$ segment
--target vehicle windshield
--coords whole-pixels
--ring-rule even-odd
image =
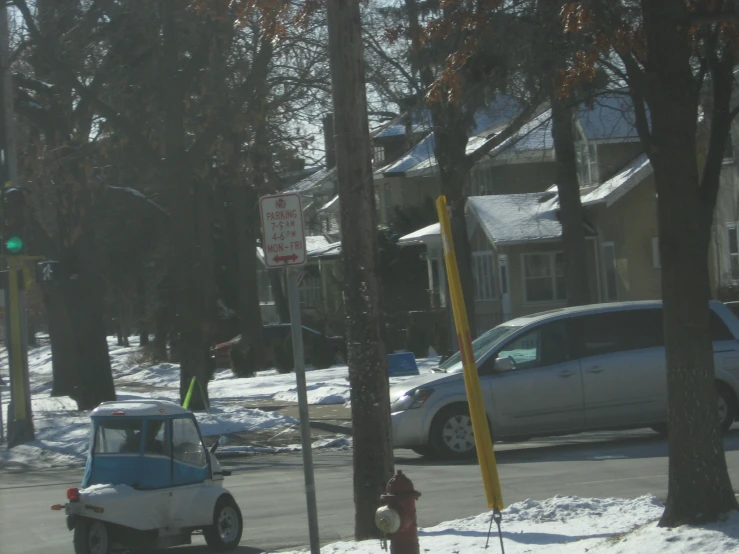
[[[502,340],[520,328],[515,326],[498,326],[483,334],[472,342],[474,356],[477,363]],[[462,362],[460,352],[457,352],[439,366],[441,369],[448,373],[452,373],[462,371]]]

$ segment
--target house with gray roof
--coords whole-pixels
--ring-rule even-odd
[[[477,324],[481,331],[512,317],[563,307],[566,301],[564,279],[565,263],[555,179],[555,165],[550,112],[545,106],[510,139],[488,154],[474,167],[468,180],[467,226],[471,244]],[[617,90],[578,107],[574,123],[581,198],[584,210],[591,301],[596,302],[655,299],[661,297],[661,274],[659,257],[656,194],[651,166],[638,140],[630,98]],[[732,146],[727,148],[715,221],[710,261],[714,296],[726,287],[739,287],[739,176]],[[427,155],[418,148],[405,157],[404,161],[375,178],[379,188],[390,187],[395,199],[425,195],[436,199],[441,189],[432,147]],[[399,243],[426,245],[430,298],[445,307],[445,272],[438,225],[429,226],[402,237]],[[484,137],[471,138],[468,151]],[[403,188],[414,190],[412,195],[404,195]]]

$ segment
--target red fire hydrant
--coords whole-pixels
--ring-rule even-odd
[[[398,470],[388,483],[386,494],[382,495],[381,499],[386,505],[379,507],[375,515],[375,522],[379,529],[386,535],[390,535],[391,554],[419,554],[419,547],[416,517],[416,501],[422,494],[415,490],[411,481],[404,475],[402,471]]]

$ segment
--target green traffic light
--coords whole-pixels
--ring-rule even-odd
[[[23,240],[19,237],[15,236],[8,239],[5,244],[7,251],[12,254],[16,254],[20,252],[23,248]]]

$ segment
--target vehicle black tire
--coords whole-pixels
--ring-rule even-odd
[[[720,383],[717,385],[718,401],[719,423],[721,432],[726,433],[734,422],[737,414],[737,404],[735,396],[732,392],[726,385]]]
[[[430,433],[430,444],[433,448],[434,454],[441,458],[462,460],[473,458],[476,454],[476,449],[469,410],[467,404],[454,404],[441,410],[433,420]]]
[[[111,550],[111,544],[109,530],[107,524],[101,521],[84,517],[78,517],[74,530],[73,541],[75,554],[108,554]]]
[[[228,495],[223,495],[218,500],[214,509],[214,513],[213,518],[214,524],[203,529],[203,534],[207,544],[212,551],[219,552],[225,552],[233,550],[237,547],[241,539],[243,528],[243,522],[242,515],[238,506],[233,498]]]

